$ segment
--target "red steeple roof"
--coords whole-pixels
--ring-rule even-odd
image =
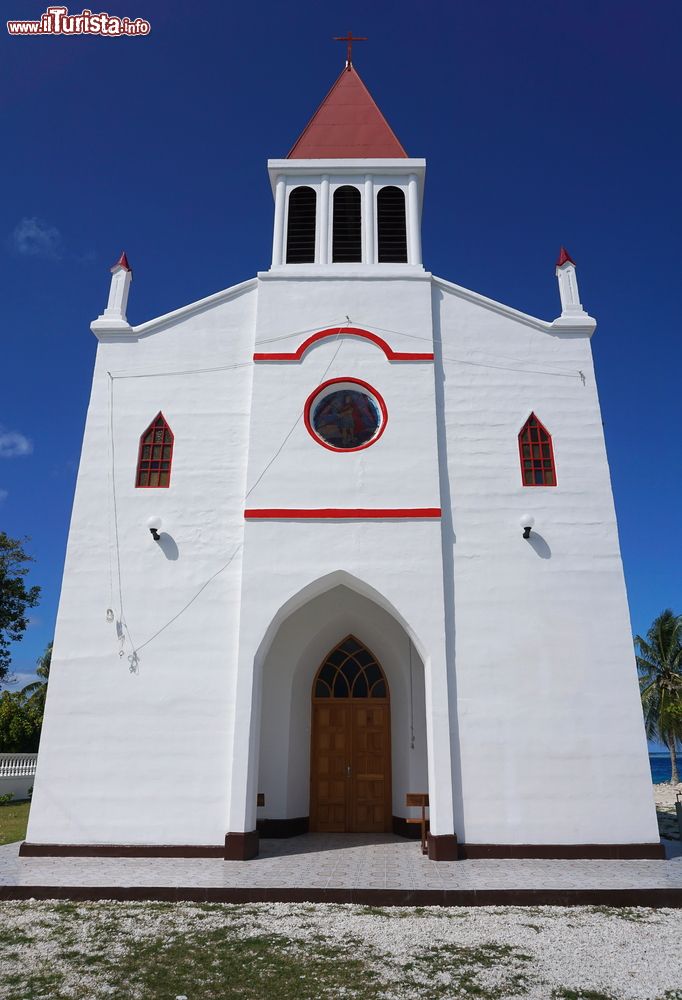
[[[287,158],[298,159],[374,158],[406,158],[407,154],[388,124],[354,68],[351,64],[343,70],[311,120],[289,153]]]
[[[566,249],[562,246],[561,246],[559,255],[556,266],[560,267],[566,263],[569,262],[575,265],[575,262]]]

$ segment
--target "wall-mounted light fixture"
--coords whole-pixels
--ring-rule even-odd
[[[160,517],[156,516],[151,516],[147,522],[147,526],[154,540],[158,542],[160,539],[159,531],[162,525],[162,521]]]
[[[521,517],[520,521],[523,531],[523,539],[530,539],[531,530],[535,524],[535,518],[529,514],[525,514]]]

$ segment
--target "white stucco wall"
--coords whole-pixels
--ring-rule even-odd
[[[254,368],[247,507],[262,508],[376,507],[382,508],[439,506],[433,362],[391,362],[373,342],[339,334],[338,338],[324,340],[311,346],[300,362],[257,362]],[[291,275],[287,280],[263,279],[259,286],[256,351],[294,351],[312,329],[343,328],[347,314],[355,327],[363,327],[368,317],[382,317],[386,326],[398,330],[422,330],[427,338],[432,323],[429,280],[297,279]],[[322,380],[350,376],[364,380],[382,395],[388,411],[387,430],[374,446],[342,455],[323,448],[311,438],[301,418],[305,400]],[[300,552],[302,583],[308,583],[317,553]],[[412,340],[387,333],[386,338],[401,351],[415,351]],[[295,336],[272,343],[271,338],[291,333]],[[291,429],[292,433],[279,454],[284,438]],[[418,348],[428,353],[429,343]]]
[[[438,508],[440,496],[434,367],[431,361],[391,362],[377,345],[355,337],[338,337],[314,344],[299,362],[258,362],[254,369],[246,507],[250,509],[395,508]],[[261,698],[265,675],[261,667],[272,639],[272,627],[300,605],[328,589],[325,581],[341,571],[401,623],[412,638],[424,662],[431,828],[437,834],[453,833],[452,740],[445,641],[440,522],[409,519],[341,520],[282,519],[248,522],[245,534],[239,669],[235,704],[234,769],[229,823],[231,831],[250,830],[255,824],[258,777],[256,761],[261,740]],[[312,275],[289,267],[286,272],[259,276],[256,351],[294,351],[312,330],[334,327],[348,316],[353,326],[372,329],[386,339],[394,350],[428,352],[432,326],[430,276],[406,271],[404,278],[371,272]],[[385,433],[369,449],[341,454],[325,449],[309,435],[301,418],[305,400],[322,380],[347,376],[363,379],[382,395],[389,413]],[[427,341],[416,348],[409,335],[417,330]],[[305,650],[309,638],[300,636],[300,647]]]
[[[388,675],[392,700],[393,812],[404,816],[404,792],[429,789],[432,831],[475,844],[635,843],[658,840],[632,652],[624,582],[587,327],[580,333],[547,329],[406,265],[404,270],[281,268],[204,306],[127,334],[101,334],[71,525],[50,685],[28,839],[37,843],[220,844],[226,834],[255,828],[257,791],[267,795],[263,818],[307,816],[311,680],[325,653],[349,631],[374,650]],[[368,449],[339,455],[314,442],[301,420],[305,399],[324,378],[359,377],[380,392],[389,411],[386,432]],[[139,436],[160,409],[176,435],[170,490],[134,488]],[[521,485],[517,434],[532,410],[553,434],[558,487],[526,488]],[[436,351],[436,361],[391,362],[377,345],[353,336],[320,341],[297,362],[251,362],[252,352],[293,351],[313,331],[343,325],[346,319],[383,337],[395,351]],[[244,521],[244,508],[439,508],[443,519],[282,519]],[[415,752],[406,738],[406,638],[415,643]],[[127,623],[123,658],[107,606]],[[145,523],[151,514],[163,518],[161,543],[152,542]],[[527,510],[536,516],[532,539],[522,540],[520,518]],[[127,658],[134,646],[143,646],[133,673]]]
[[[238,633],[241,549],[256,291],[248,288],[203,311],[166,324],[141,337],[110,337],[99,344],[77,483],[56,632],[47,705],[27,840],[46,843],[219,844],[224,840],[229,780],[229,711]],[[170,489],[135,489],[139,436],[161,409],[176,435]],[[133,644],[142,645],[186,606],[204,584],[232,559],[180,617],[140,652],[136,673],[129,670],[130,639],[120,658],[115,624],[106,623],[106,608],[120,610],[111,471],[110,370],[113,374],[113,429],[118,537],[124,614]],[[155,544],[145,524],[151,514],[163,517],[162,542]],[[236,364],[244,366],[191,375],[173,374]]]
[[[646,842],[658,840],[615,516],[588,336],[546,332],[468,300],[440,284],[434,288],[437,338],[442,339],[442,357],[437,362],[444,426],[442,470],[453,528],[455,671],[460,734],[462,797],[458,836],[470,843],[565,843]],[[532,410],[553,436],[558,486],[525,488],[521,482],[517,435]],[[530,541],[522,539],[520,519],[526,510],[536,517]]]

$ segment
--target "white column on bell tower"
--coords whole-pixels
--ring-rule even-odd
[[[421,265],[420,213],[419,208],[419,191],[418,178],[416,174],[410,174],[408,184],[408,209],[407,228],[408,250],[408,263],[414,265]]]
[[[364,264],[373,264],[375,261],[375,235],[374,231],[375,227],[374,218],[374,183],[372,174],[366,174],[364,181],[364,210],[363,214],[364,234]]]
[[[329,261],[329,224],[330,202],[330,195],[329,174],[324,174],[321,179],[320,192],[319,221],[319,264],[327,264]]]
[[[285,196],[286,182],[284,176],[280,175],[276,179],[275,196],[275,212],[272,261],[272,266],[278,266],[284,263],[284,227],[285,205]]]

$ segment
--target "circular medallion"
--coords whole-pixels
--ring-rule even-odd
[[[313,438],[324,447],[336,451],[357,451],[368,447],[381,437],[387,422],[387,411],[382,396],[368,384],[358,379],[346,377],[329,380],[315,389],[306,402],[304,416],[306,427]]]

